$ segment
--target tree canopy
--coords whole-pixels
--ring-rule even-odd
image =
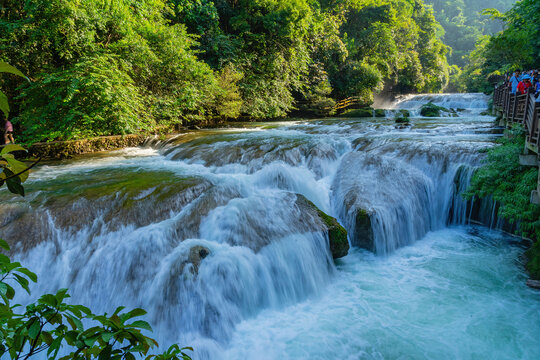
[[[368,105],[375,92],[385,88],[401,92],[438,92],[447,84],[450,71],[445,57],[449,49],[441,41],[442,29],[435,19],[432,9],[418,0],[117,0],[6,0],[0,8],[0,60],[8,61],[31,77],[31,83],[14,78],[1,78],[1,84],[12,104],[13,121],[26,141],[84,138],[90,136],[130,133],[188,124],[193,121],[211,121],[237,118],[268,119],[285,116],[296,109],[309,109],[324,113],[337,101],[353,95]]]
[[[484,12],[489,16],[498,18],[505,22],[505,30],[490,36],[480,38],[475,49],[468,57],[469,63],[464,69],[461,79],[462,87],[471,91],[482,91],[487,92],[492,91],[493,85],[489,80],[494,76],[499,76],[509,71],[513,71],[517,69],[528,70],[537,68],[540,63],[540,2],[533,0],[520,0],[510,10],[503,14],[494,9],[488,9]]]
[[[478,39],[485,35],[491,35],[502,30],[502,21],[492,18],[483,14],[483,10],[487,7],[493,8],[501,12],[509,10],[516,0],[495,0],[487,2],[483,0],[426,0],[426,3],[432,5],[435,12],[435,16],[445,30],[443,41],[453,50],[448,55],[448,60],[451,65],[456,65],[463,68],[468,62],[467,57],[474,48]]]

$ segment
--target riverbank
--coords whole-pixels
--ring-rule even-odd
[[[72,140],[62,140],[47,142],[40,142],[29,145],[23,145],[28,151],[25,157],[32,159],[39,158],[43,160],[59,160],[68,159],[78,155],[90,154],[105,151],[111,151],[118,150],[129,147],[135,147],[140,146],[150,139],[166,140],[184,134],[191,133],[202,130],[233,129],[243,129],[255,127],[268,128],[276,126],[275,123],[292,122],[306,119],[294,118],[288,118],[277,121],[261,122],[234,122],[214,124],[201,124],[179,129],[167,129],[158,133],[152,133],[146,132],[138,134],[134,134],[103,136]]]
[[[61,160],[71,158],[75,156],[105,151],[119,150],[128,147],[138,147],[150,139],[166,140],[176,136],[201,130],[235,129],[239,130],[256,127],[264,129],[269,129],[287,123],[293,123],[297,121],[318,120],[334,118],[351,119],[360,118],[364,119],[373,118],[387,118],[386,110],[370,107],[355,108],[351,107],[333,116],[316,116],[312,113],[298,112],[293,116],[285,118],[271,119],[255,122],[248,118],[243,119],[243,121],[219,122],[200,122],[187,127],[165,127],[156,132],[145,132],[137,134],[117,135],[94,137],[72,140],[63,140],[35,143],[29,146],[25,146],[28,150],[27,158],[40,158],[44,160]],[[408,120],[410,114],[408,110],[399,110],[395,117],[404,117]],[[454,109],[450,110],[442,107],[437,107],[448,113],[453,110],[456,117]],[[439,109],[436,114],[427,115],[427,117],[440,116]]]
[[[73,157],[75,155],[79,155],[96,152],[117,150],[123,148],[140,146],[148,136],[146,135],[119,135],[117,136],[109,136],[67,141],[57,141],[42,143],[35,143],[28,148],[28,156],[31,158],[41,158],[44,160],[60,160]]]

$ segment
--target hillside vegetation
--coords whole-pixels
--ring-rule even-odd
[[[30,142],[138,132],[203,122],[215,122],[244,116],[250,119],[266,119],[282,117],[297,109],[322,114],[329,112],[336,100],[356,95],[364,105],[371,103],[374,92],[386,86],[400,92],[438,92],[448,83],[449,71],[446,56],[448,49],[441,41],[442,30],[429,7],[421,0],[161,0],[5,0],[0,10],[0,59],[9,62],[31,78],[31,82],[9,76],[1,77],[0,86],[9,97],[13,122],[19,139]]]

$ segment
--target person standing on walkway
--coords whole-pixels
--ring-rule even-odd
[[[520,81],[517,87],[518,94],[525,94],[530,86],[531,88],[532,86],[531,79],[530,75],[525,75],[522,77],[522,81]]]
[[[522,80],[520,74],[520,70],[516,70],[510,79],[511,90],[512,94],[514,94],[516,93],[519,82]]]

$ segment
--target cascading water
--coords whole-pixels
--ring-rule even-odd
[[[540,298],[522,285],[524,274],[515,261],[521,249],[501,234],[468,225],[472,206],[460,197],[482,157],[477,150],[493,145],[493,117],[479,115],[486,107],[486,97],[479,94],[413,96],[397,103],[396,108],[414,110],[427,101],[457,109],[458,117],[423,119],[414,115],[409,127],[397,127],[391,119],[334,119],[277,124],[276,128],[228,131],[204,131],[181,135],[166,142],[149,141],[145,149],[131,149],[39,168],[27,183],[27,198],[18,199],[0,190],[1,209],[0,236],[15,243],[16,257],[40,276],[34,295],[68,286],[75,302],[87,304],[97,312],[109,311],[120,305],[144,307],[162,348],[173,342],[194,346],[196,359],[435,358],[537,358],[540,354],[535,337],[540,327],[532,314],[540,310]],[[336,217],[347,228],[352,247],[348,256],[333,263],[327,234],[321,230],[316,217],[298,199],[297,193],[306,197],[324,212]]]

